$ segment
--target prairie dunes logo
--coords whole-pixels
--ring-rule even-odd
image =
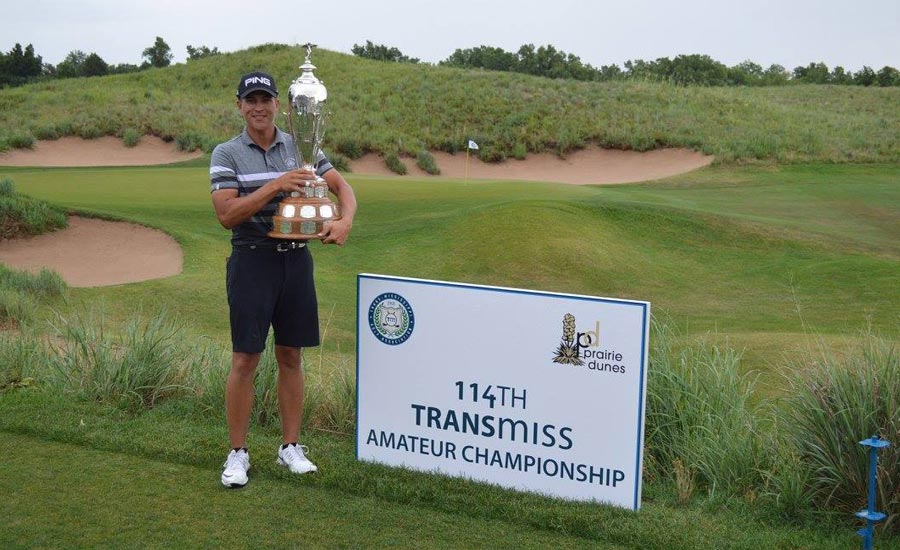
[[[574,314],[566,313],[563,319],[563,327],[562,340],[557,349],[553,361],[554,363],[575,365],[578,366],[584,365],[580,352],[580,348],[576,342],[576,328]]]
[[[412,334],[415,324],[415,317],[411,306],[405,298],[395,293],[383,293],[376,297],[372,302],[369,308],[368,315],[369,326],[376,338],[383,343],[390,345],[399,345],[406,341]]]
[[[624,374],[626,370],[624,359],[624,354],[614,350],[601,347],[600,336],[600,320],[595,322],[594,329],[583,332],[576,332],[576,317],[570,313],[566,313],[563,318],[563,328],[561,340],[556,349],[553,358],[553,363],[580,366],[586,365],[590,371]]]

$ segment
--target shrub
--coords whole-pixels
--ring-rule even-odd
[[[33,136],[29,134],[14,134],[6,139],[9,147],[13,148],[24,149],[32,149],[35,141]]]
[[[348,158],[338,153],[335,153],[328,156],[328,158],[331,163],[338,171],[343,172],[351,172],[351,169]]]
[[[187,152],[192,152],[202,147],[204,142],[203,137],[194,132],[189,132],[179,136],[176,139],[177,146],[179,150]]]
[[[452,154],[463,150],[464,142],[462,139],[446,139],[441,141],[438,145],[438,150]]]
[[[203,152],[207,154],[211,154],[215,148],[217,146],[227,140],[226,138],[216,138],[206,137],[203,141],[202,148]]]
[[[336,151],[347,156],[350,160],[355,160],[362,157],[367,150],[354,139],[344,139],[337,143],[335,146]]]
[[[139,142],[142,136],[138,131],[133,128],[127,128],[123,133],[122,138],[123,142],[126,147],[132,147],[136,146]]]
[[[480,148],[478,152],[479,159],[485,162],[501,162],[506,159],[506,155],[500,148],[489,145],[485,145]]]
[[[387,166],[391,171],[400,175],[404,175],[407,174],[407,168],[403,161],[399,157],[396,153],[388,153],[385,157],[385,162]]]
[[[867,331],[856,348],[842,354],[821,344],[811,364],[791,365],[789,381],[789,394],[784,407],[783,424],[800,457],[798,465],[811,493],[812,502],[818,507],[836,509],[850,513],[865,508],[869,461],[868,450],[857,443],[875,434],[891,442],[891,446],[879,451],[878,510],[890,513],[884,528],[896,530],[900,527],[900,416],[900,350],[895,343]]]
[[[433,155],[429,152],[424,150],[418,151],[416,163],[419,168],[428,173],[434,175],[440,175],[440,170],[436,164]]]
[[[79,127],[77,131],[77,135],[84,139],[96,139],[104,135],[101,129],[97,125],[89,123]]]
[[[58,129],[53,125],[45,125],[35,129],[35,137],[40,140],[55,140],[61,137]]]
[[[74,128],[72,122],[68,121],[62,121],[57,123],[55,128],[57,133],[61,136],[69,136],[74,134]]]
[[[516,142],[513,147],[512,154],[513,158],[520,160],[525,160],[528,152],[527,147],[524,143],[520,142]]]

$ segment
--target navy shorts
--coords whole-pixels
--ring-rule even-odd
[[[252,249],[244,247],[235,247],[227,261],[226,276],[226,285],[230,314],[232,348],[234,352],[259,353],[263,351],[270,326],[274,329],[274,340],[276,345],[298,348],[319,345],[319,326],[317,300],[313,276],[313,262],[308,247],[282,252],[267,248]]]

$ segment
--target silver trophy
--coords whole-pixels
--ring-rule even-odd
[[[316,68],[310,61],[313,44],[307,43],[305,47],[307,52],[304,64],[299,67],[303,73],[291,83],[289,91],[288,127],[293,139],[302,168],[315,172],[315,165],[321,150],[326,112],[327,88],[313,73]],[[309,180],[301,192],[294,192],[280,203],[277,214],[273,217],[274,229],[268,233],[270,237],[298,240],[314,239],[322,232],[324,222],[341,219],[340,208],[330,200],[326,181],[317,175],[315,180]]]

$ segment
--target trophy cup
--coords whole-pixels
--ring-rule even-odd
[[[303,73],[291,83],[289,91],[288,125],[303,169],[315,171],[315,165],[322,145],[327,94],[326,86],[312,73],[317,68],[310,62],[311,49],[316,46],[308,42],[305,46],[307,52],[304,64],[299,67]],[[279,203],[277,212],[273,219],[273,229],[267,236],[280,239],[307,240],[316,238],[322,231],[325,222],[341,219],[340,207],[330,200],[328,187],[324,179],[316,175],[316,180],[308,180],[300,192],[293,192]]]

